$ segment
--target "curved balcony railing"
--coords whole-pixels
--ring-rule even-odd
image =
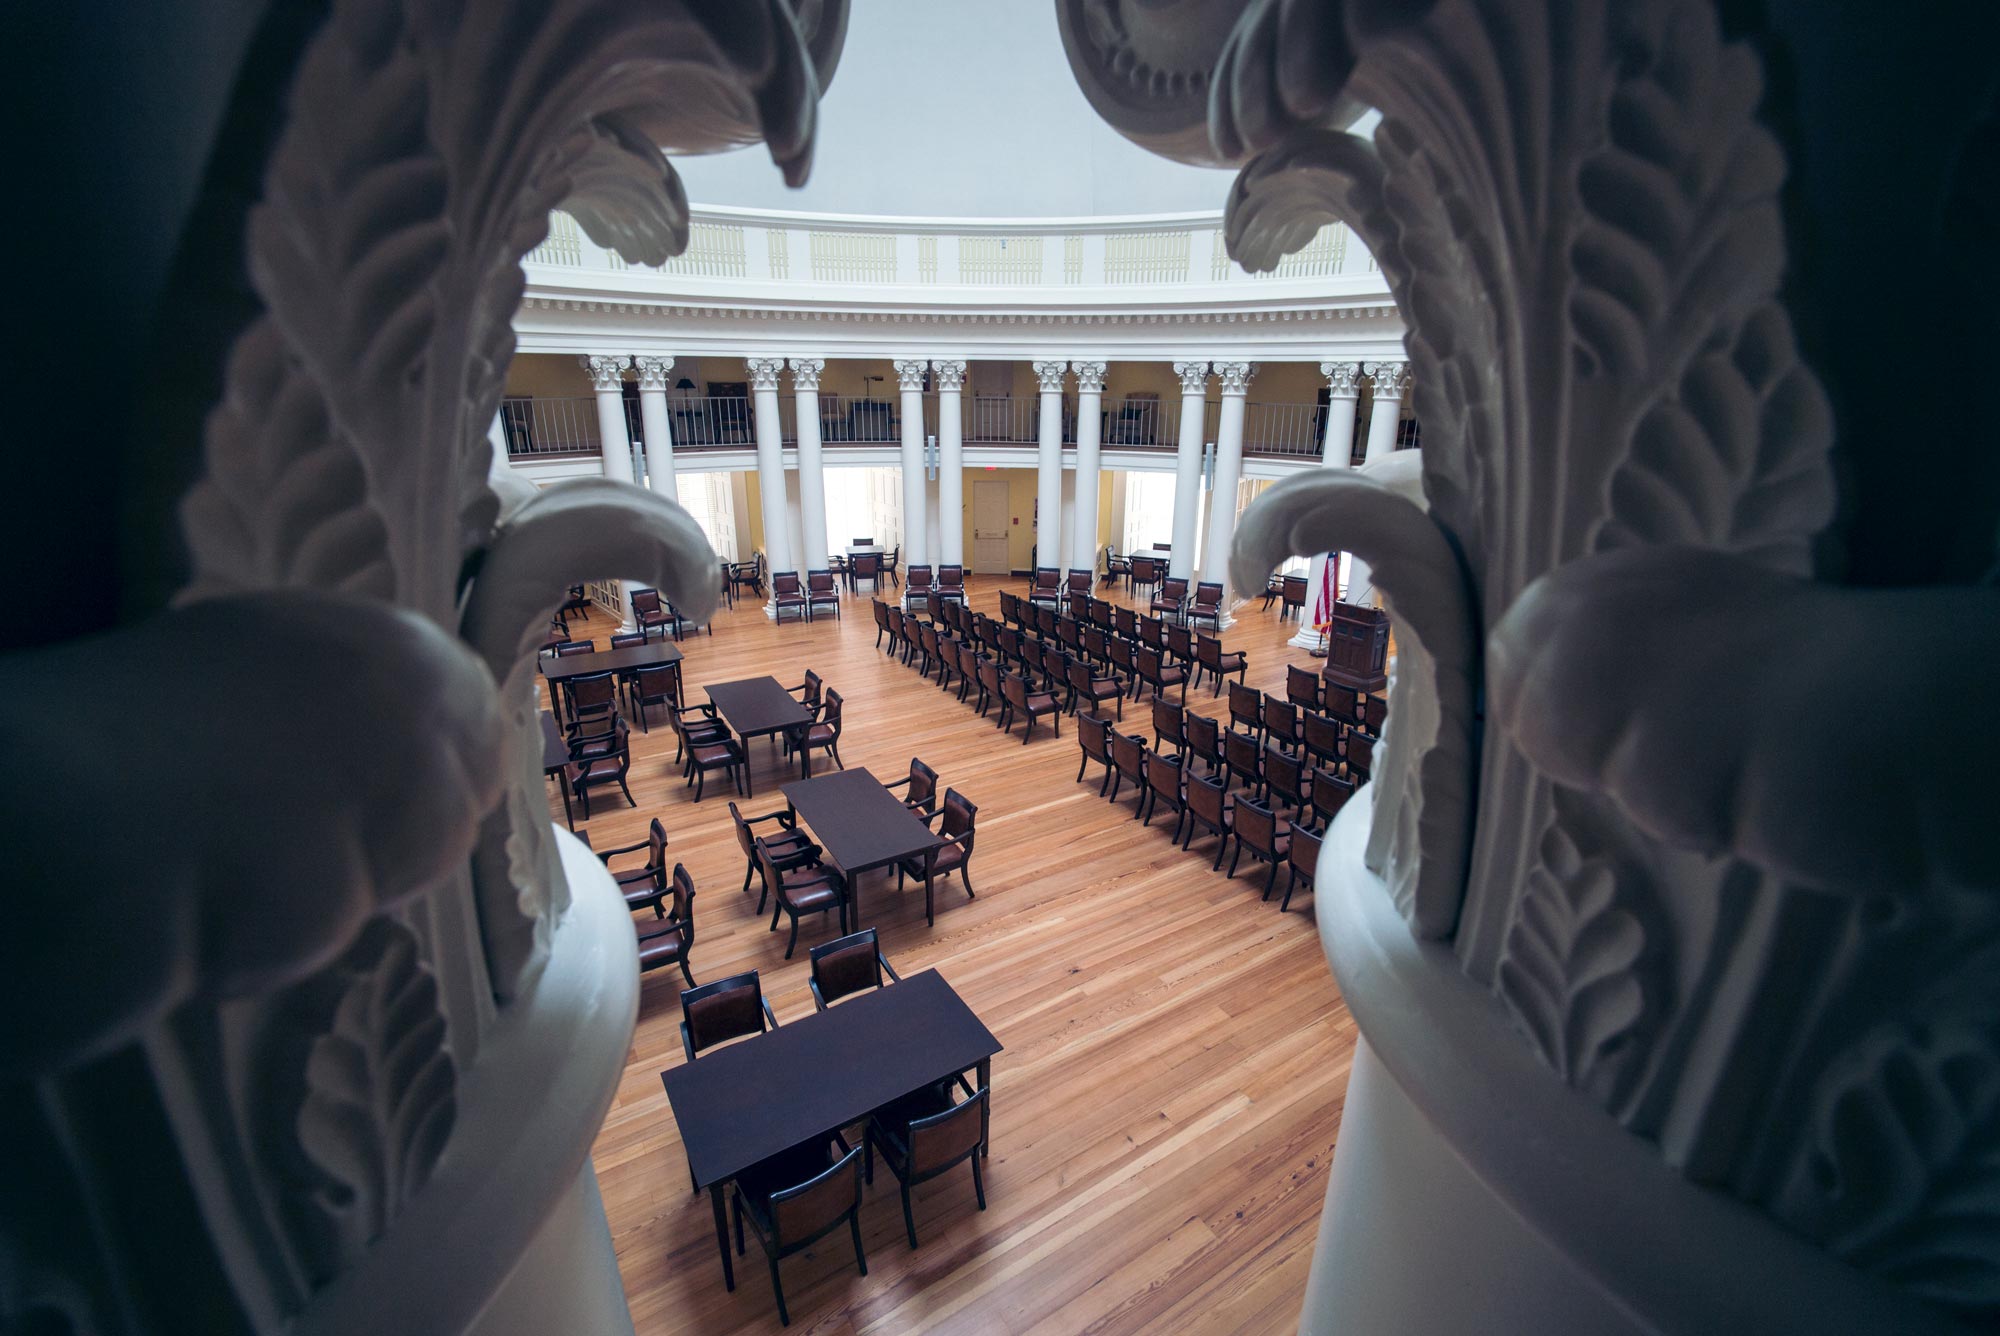
[[[501,416],[511,458],[528,459],[599,453],[601,436],[595,397],[520,397],[505,399]],[[731,451],[755,448],[755,401],[746,397],[669,393],[669,423],[676,452]],[[1319,459],[1328,411],[1323,404],[1252,401],[1245,404],[1244,449],[1247,456]],[[1099,441],[1106,452],[1173,451],[1179,446],[1179,402],[1164,403],[1155,396],[1138,395],[1102,401]],[[819,399],[820,438],[824,447],[895,446],[901,439],[901,401],[824,393]],[[1040,437],[1038,396],[965,396],[962,408],[963,440],[967,446],[1034,446]],[[796,400],[788,395],[779,400],[780,435],[787,446],[797,443]],[[625,399],[628,437],[636,446],[643,443],[644,427],[637,399]],[[1076,442],[1076,403],[1064,400],[1061,436],[1066,447]],[[1221,406],[1213,399],[1205,404],[1203,440],[1215,440]],[[934,394],[924,396],[924,435],[937,432],[937,402]]]

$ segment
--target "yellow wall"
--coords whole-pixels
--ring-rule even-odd
[[[751,471],[744,474],[747,503],[747,545],[743,548],[747,560],[749,552],[762,549],[764,544],[761,510],[761,492],[757,472]]]
[[[593,389],[589,377],[576,355],[523,354],[515,357],[509,367],[504,392],[506,396],[563,397],[592,397]]]

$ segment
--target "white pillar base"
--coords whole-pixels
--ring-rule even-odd
[[[1309,650],[1324,648],[1324,637],[1309,625],[1302,624],[1301,629],[1286,642],[1290,646]]]

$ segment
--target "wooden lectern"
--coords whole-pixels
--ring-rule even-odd
[[[1322,671],[1325,680],[1362,692],[1380,691],[1387,686],[1386,662],[1389,638],[1389,617],[1383,610],[1370,606],[1335,603],[1327,633],[1327,663]]]

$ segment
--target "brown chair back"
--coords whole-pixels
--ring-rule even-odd
[[[932,1173],[974,1152],[980,1146],[982,1134],[982,1115],[988,1096],[988,1087],[981,1086],[968,1099],[943,1112],[913,1121],[910,1126],[911,1175],[917,1177]]]
[[[1232,725],[1244,727],[1252,731],[1260,729],[1263,723],[1263,697],[1261,693],[1236,681],[1228,683],[1228,706]]]
[[[661,597],[655,589],[639,589],[631,592],[629,602],[630,609],[635,614],[657,613],[661,611]]]
[[[554,651],[558,657],[569,657],[595,652],[594,640],[583,640],[581,641],[567,641],[556,646]]]
[[[862,1148],[856,1147],[826,1170],[805,1183],[774,1193],[770,1199],[774,1247],[780,1250],[797,1241],[809,1239],[830,1229],[859,1207],[862,1194]]]
[[[1201,662],[1196,656],[1191,631],[1184,626],[1162,621],[1162,633],[1166,649],[1181,660]]]
[[[1324,769],[1314,768],[1311,777],[1311,797],[1313,809],[1322,822],[1330,822],[1352,796],[1357,786],[1351,781],[1339,777]]]
[[[1295,809],[1303,805],[1306,796],[1302,786],[1303,768],[1301,761],[1274,745],[1266,745],[1263,755],[1263,774],[1270,793],[1291,803]]]
[[[1284,604],[1303,606],[1308,588],[1308,581],[1305,577],[1288,575],[1281,579],[1281,596]]]
[[[1037,593],[1057,591],[1061,585],[1061,570],[1055,567],[1037,567],[1034,573],[1034,586]]]
[[[1303,741],[1308,753],[1330,762],[1337,762],[1341,754],[1341,743],[1345,731],[1341,724],[1329,717],[1315,712],[1310,712],[1303,715],[1302,725]]]
[[[1320,699],[1319,692],[1320,678],[1317,672],[1288,663],[1286,670],[1287,685],[1286,690],[1287,699],[1307,710],[1317,710]]]
[[[647,634],[642,631],[614,633],[610,639],[610,644],[613,649],[631,647],[645,644],[648,640]]]
[[[1076,722],[1081,749],[1086,756],[1106,763],[1110,763],[1109,741],[1111,734],[1111,721],[1106,717],[1079,709],[1076,716]]]
[[[1386,722],[1388,703],[1385,697],[1370,694],[1362,700],[1363,718],[1363,727],[1369,732],[1379,736]]]
[[[1196,585],[1194,597],[1194,608],[1198,611],[1212,611],[1218,608],[1223,596],[1223,585],[1218,582],[1201,582]]]
[[[881,558],[879,554],[872,553],[856,554],[849,559],[849,571],[851,578],[875,580],[879,574]]]
[[[808,587],[811,592],[831,594],[835,591],[834,575],[830,569],[808,570],[807,579]]]
[[[1188,750],[1212,764],[1219,764],[1223,759],[1220,734],[1220,724],[1215,718],[1189,711],[1184,717],[1184,734]]]
[[[1145,756],[1144,767],[1147,786],[1177,810],[1181,802],[1181,777],[1184,769],[1178,760],[1158,751],[1148,751]]]
[[[1137,639],[1137,616],[1133,609],[1123,606],[1114,606],[1113,611],[1113,628],[1117,634],[1128,639]]]
[[[929,811],[934,805],[937,788],[938,776],[936,771],[918,758],[913,757],[910,763],[909,780],[905,801]]]
[[[977,807],[955,789],[947,788],[944,800],[939,833],[948,841],[963,836],[961,842],[968,859],[975,843]]]
[[[1211,827],[1221,828],[1230,803],[1219,781],[1187,772],[1185,802],[1190,811]]]
[[[797,572],[779,572],[772,575],[774,591],[780,596],[789,595],[797,595],[800,591],[800,581]]]
[[[831,727],[834,737],[839,738],[842,727],[843,698],[838,690],[829,688],[825,692],[820,720]]]
[[[1270,809],[1240,795],[1234,807],[1234,829],[1240,842],[1268,858],[1275,858],[1277,837],[1276,817]]]
[[[678,665],[647,665],[634,670],[636,692],[641,703],[672,702],[678,701],[680,672]]]
[[[1290,741],[1299,737],[1298,707],[1289,700],[1265,693],[1262,700],[1261,718],[1265,730],[1274,737]]]
[[[1111,753],[1113,764],[1125,777],[1136,785],[1142,785],[1145,781],[1144,761],[1147,749],[1142,739],[1136,735],[1129,735],[1113,732],[1111,736]]]
[[[692,1052],[697,1055],[705,1049],[734,1038],[764,1033],[766,1027],[766,1013],[758,972],[753,970],[682,991],[681,1000],[686,1037]]]
[[[1154,730],[1161,744],[1172,743],[1178,748],[1186,746],[1185,723],[1187,712],[1184,707],[1156,698],[1152,703],[1152,718]]]
[[[1261,779],[1261,750],[1255,738],[1231,728],[1224,735],[1224,760],[1230,771],[1252,785]]]
[[[932,567],[926,563],[908,566],[903,573],[906,586],[911,592],[926,592],[932,585]]]
[[[1358,693],[1348,687],[1323,679],[1322,690],[1323,710],[1336,719],[1348,724],[1359,725],[1362,721]]]
[[[809,949],[811,979],[818,1002],[830,1004],[844,997],[884,986],[877,929],[871,927]]]

